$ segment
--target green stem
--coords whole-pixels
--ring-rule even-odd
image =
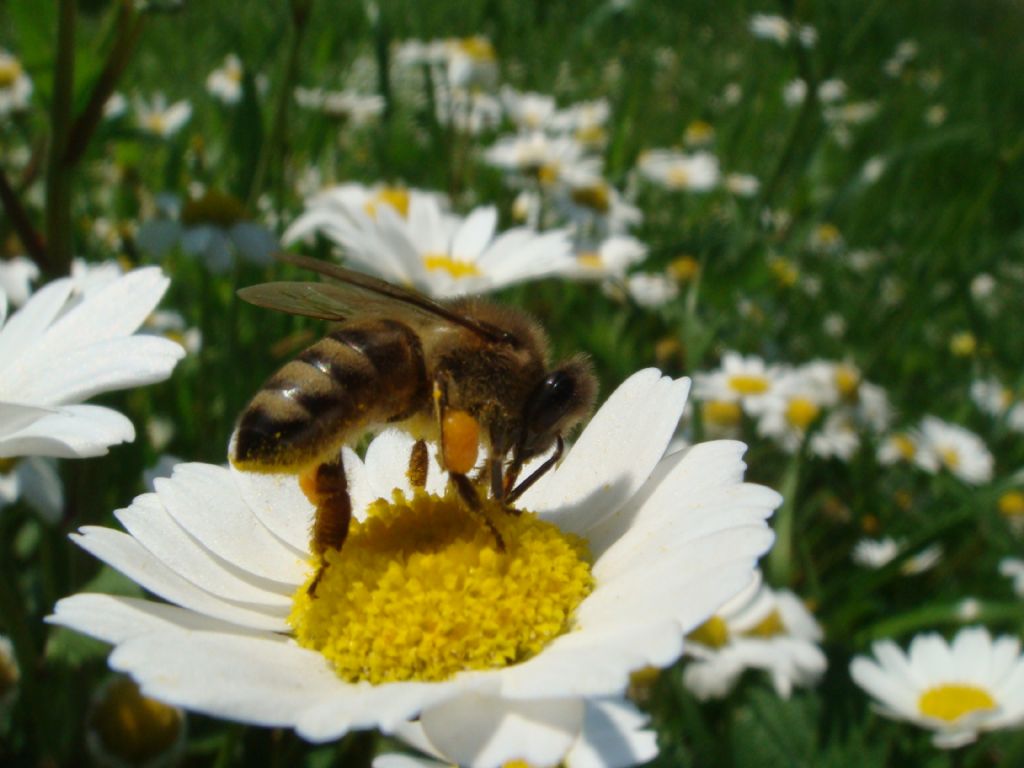
[[[793,567],[793,536],[795,521],[796,500],[802,455],[802,450],[794,454],[787,467],[781,481],[780,493],[783,497],[783,504],[776,514],[774,527],[777,540],[768,556],[767,567],[770,583],[779,586],[788,586],[791,582]]]
[[[77,0],[59,0],[59,9],[51,123],[51,141],[46,180],[46,241],[49,252],[47,265],[54,276],[68,274],[72,253],[71,222],[71,170],[64,161],[71,126],[73,103],[75,27],[77,15]]]

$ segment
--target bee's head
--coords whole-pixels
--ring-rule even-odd
[[[513,479],[517,476],[524,462],[548,450],[555,442],[588,416],[593,407],[597,392],[597,382],[589,360],[583,355],[571,358],[546,374],[534,388],[525,402],[518,438],[512,449],[512,461],[508,473]]]

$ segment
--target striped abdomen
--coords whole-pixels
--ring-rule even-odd
[[[356,437],[370,425],[402,418],[427,407],[429,390],[419,339],[411,328],[395,320],[369,319],[349,322],[309,348],[274,374],[263,386],[240,417],[232,443],[231,462],[242,470],[270,472],[297,472],[314,463],[331,458],[342,444]]]

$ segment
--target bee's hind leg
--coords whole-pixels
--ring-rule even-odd
[[[450,477],[460,496],[469,508],[480,515],[494,536],[498,551],[503,553],[507,550],[504,539],[500,531],[484,510],[476,487],[468,477],[464,474],[450,473]]]
[[[306,496],[316,507],[311,539],[311,550],[320,558],[321,566],[306,591],[313,597],[328,565],[324,556],[328,549],[340,550],[347,536],[351,519],[351,502],[342,457],[340,452],[336,459],[319,464],[301,475],[299,479],[300,486]]]
[[[426,443],[423,439],[419,439],[414,444],[410,455],[407,476],[413,488],[424,489],[428,478],[429,460]]]

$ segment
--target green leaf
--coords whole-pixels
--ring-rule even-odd
[[[733,730],[735,768],[815,768],[821,764],[815,742],[817,700],[805,695],[786,700],[780,699],[773,690],[757,689],[752,692],[749,702],[737,710]]]

